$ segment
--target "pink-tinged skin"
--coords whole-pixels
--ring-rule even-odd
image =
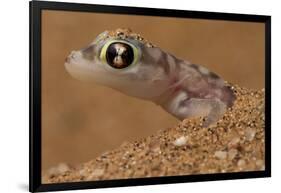
[[[118,29],[114,31],[106,31],[102,33],[89,45],[85,48],[78,51],[74,51],[67,57],[65,65],[68,72],[74,77],[81,80],[92,81],[115,89],[128,95],[151,101],[161,106],[168,112],[181,120],[192,117],[205,117],[204,126],[207,126],[217,121],[224,113],[228,108],[232,106],[235,99],[234,93],[220,77],[206,68],[200,65],[192,64],[185,60],[179,59],[155,46],[148,42],[138,35],[127,29]],[[120,40],[134,46],[139,53],[133,57],[137,57],[135,63],[123,69],[119,69],[113,68],[101,59],[101,51],[104,45],[113,40],[116,41]]]

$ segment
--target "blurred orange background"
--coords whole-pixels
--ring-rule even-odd
[[[143,36],[156,45],[180,58],[186,59],[196,64],[201,64],[220,75],[226,80],[244,87],[259,89],[264,87],[264,64],[265,58],[264,51],[265,47],[264,34],[265,27],[262,23],[193,19],[109,14],[102,14],[64,11],[50,11],[44,10],[42,14],[42,167],[43,171],[50,167],[62,162],[73,164],[84,162],[94,158],[103,152],[114,148],[126,141],[130,141],[150,135],[161,129],[174,126],[179,121],[151,102],[130,97],[109,88],[95,84],[80,82],[72,78],[66,71],[64,67],[64,61],[69,52],[86,46],[101,32],[118,28],[129,28]]]

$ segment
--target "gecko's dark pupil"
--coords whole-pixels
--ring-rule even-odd
[[[120,42],[114,42],[116,43],[112,43],[107,49],[106,54],[106,59],[108,64],[114,68],[120,69],[125,68],[132,64],[134,59],[134,54],[133,49],[130,45]]]

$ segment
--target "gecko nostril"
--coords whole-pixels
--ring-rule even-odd
[[[75,51],[72,51],[70,54],[70,56],[71,58],[75,58]]]
[[[73,51],[71,51],[67,57],[65,59],[65,63],[70,63],[71,60],[75,58],[75,52]]]

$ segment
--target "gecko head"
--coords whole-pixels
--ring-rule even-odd
[[[159,86],[151,84],[152,80],[159,76],[155,75],[156,65],[145,65],[144,55],[147,49],[155,47],[139,35],[134,33],[128,29],[118,29],[113,31],[106,31],[97,36],[97,38],[85,48],[76,51],[72,51],[66,59],[65,64],[66,69],[74,78],[85,81],[98,83],[118,90],[126,94],[142,98],[150,98],[159,93]]]

